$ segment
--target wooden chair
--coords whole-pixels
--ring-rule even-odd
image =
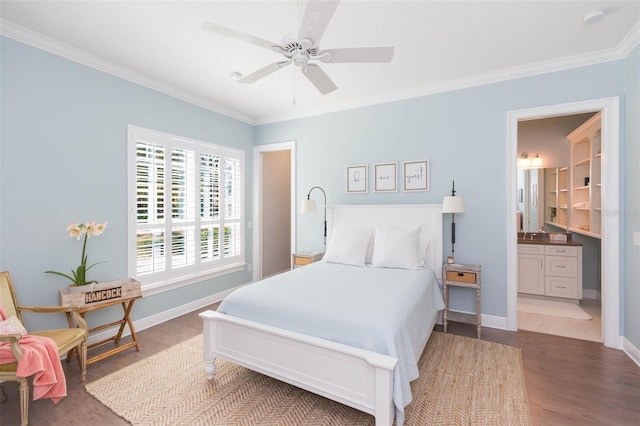
[[[76,347],[83,382],[86,376],[87,342],[88,335],[86,322],[78,312],[78,307],[52,306],[22,306],[18,305],[14,288],[9,272],[0,272],[0,301],[8,318],[14,315],[23,323],[21,312],[50,313],[58,313],[71,312],[79,328],[56,329],[34,332],[28,332],[29,335],[49,337],[54,340],[58,347],[60,357]],[[28,378],[17,377],[16,372],[18,362],[0,365],[0,381],[15,381],[19,383],[20,394],[21,416],[22,425],[27,425],[28,421],[29,387]],[[18,334],[12,334],[8,335],[0,334],[0,342],[10,342],[12,352],[18,361],[22,358],[22,353],[19,343],[22,336]]]

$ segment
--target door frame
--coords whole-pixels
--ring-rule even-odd
[[[518,121],[527,120],[598,111],[602,111],[602,133],[604,142],[602,152],[602,183],[603,223],[601,261],[603,345],[619,349],[623,347],[620,335],[620,222],[619,199],[620,195],[619,172],[620,168],[619,143],[619,97],[610,97],[584,101],[517,110],[507,112],[506,180],[507,184],[506,211],[507,240],[507,330],[517,331],[517,236],[515,211],[517,192],[516,178],[518,135]]]
[[[263,170],[263,153],[267,152],[284,151],[290,151],[291,194],[291,207],[290,205],[291,225],[290,235],[291,241],[291,249],[294,253],[296,249],[295,243],[296,239],[296,160],[295,141],[286,142],[255,146],[253,152],[253,186],[254,190],[253,205],[253,248],[252,252],[253,264],[253,273],[252,280],[257,282],[262,276],[262,260],[261,256],[262,238],[262,215],[263,187],[261,178]]]

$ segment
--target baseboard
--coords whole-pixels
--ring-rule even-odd
[[[138,332],[178,317],[221,301],[228,295],[235,290],[245,285],[245,284],[233,288],[213,295],[184,304],[160,313],[148,316],[134,321],[134,329]],[[88,339],[88,344],[96,343],[109,338],[114,335],[114,328],[90,335]],[[122,336],[128,336],[131,334],[129,329],[126,326]]]
[[[601,301],[601,293],[599,290],[589,289],[583,289],[583,298],[590,299],[592,299]]]
[[[628,339],[623,337],[622,340],[622,349],[640,368],[640,349],[634,346]]]
[[[481,326],[484,327],[507,330],[507,318],[483,314],[481,314]],[[453,312],[461,314],[475,316],[475,312],[471,312],[450,310],[450,312]],[[442,325],[442,315],[440,315],[437,324]]]

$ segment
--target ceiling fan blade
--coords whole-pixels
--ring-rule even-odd
[[[203,22],[202,28],[207,31],[252,44],[271,50],[273,46],[278,46],[278,44],[263,39],[252,35],[229,28],[225,27],[209,22]]]
[[[253,83],[290,64],[292,61],[284,61],[270,64],[261,68],[254,72],[243,77],[238,80],[238,82],[248,84]]]
[[[299,34],[299,39],[310,39],[313,43],[313,47],[317,47],[321,38],[339,3],[339,0],[309,0],[307,4],[302,22],[300,27]]]
[[[302,68],[302,72],[317,89],[324,95],[334,91],[338,88],[337,87],[324,71],[316,64],[309,64]]]
[[[347,48],[329,49],[321,51],[320,56],[327,51],[331,56],[329,60],[322,62],[335,63],[383,63],[390,62],[394,55],[394,47],[365,47],[361,48]]]

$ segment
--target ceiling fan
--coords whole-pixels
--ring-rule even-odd
[[[343,48],[320,50],[319,45],[320,40],[339,3],[339,0],[308,0],[299,31],[288,34],[284,36],[280,45],[249,34],[208,22],[203,23],[202,28],[213,33],[249,43],[271,50],[284,56],[285,60],[267,65],[237,80],[241,83],[253,83],[291,64],[300,67],[302,72],[307,78],[323,95],[334,91],[338,88],[317,62],[328,63],[381,63],[390,62],[394,53],[394,47],[377,47]]]

